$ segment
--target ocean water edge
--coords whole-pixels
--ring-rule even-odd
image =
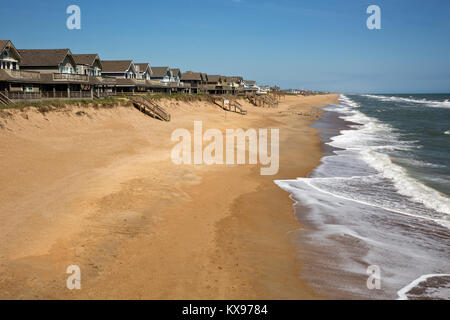
[[[290,194],[295,203],[295,215],[305,228],[294,233],[304,262],[301,273],[319,293],[331,298],[360,299],[450,299],[450,135],[450,95],[349,95],[340,95],[339,104],[325,107],[321,118],[312,125],[320,130],[325,152],[322,162],[308,177],[275,182]]]

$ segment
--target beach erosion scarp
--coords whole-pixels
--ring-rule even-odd
[[[0,299],[113,299],[303,299],[320,298],[300,276],[302,256],[298,256],[289,236],[290,232],[301,227],[294,217],[291,199],[272,181],[306,176],[319,163],[322,153],[318,130],[309,126],[321,111],[315,108],[337,102],[338,95],[319,95],[307,97],[288,96],[280,102],[279,109],[259,108],[242,101],[249,114],[245,116],[224,111],[205,101],[187,101],[165,100],[160,102],[173,118],[168,122],[155,120],[129,106],[120,105],[110,108],[86,108],[74,106],[48,112],[39,112],[34,109],[2,111],[0,135],[0,213],[2,223],[0,229]],[[277,176],[261,176],[257,165],[175,165],[171,160],[171,133],[180,127],[192,131],[194,121],[203,121],[204,129],[280,128],[280,167]],[[80,266],[82,290],[66,289],[67,269],[70,265]]]

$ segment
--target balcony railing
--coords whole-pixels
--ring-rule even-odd
[[[12,70],[4,69],[11,77],[21,79],[34,79],[39,80],[40,78],[40,73],[38,72],[28,71],[16,70]]]
[[[40,92],[8,92],[7,96],[8,96],[9,99],[14,100],[29,100],[40,99],[41,97],[41,96]]]
[[[70,98],[91,98],[91,92],[89,91],[74,91],[70,92]]]
[[[42,92],[41,93],[41,98],[91,98],[91,92],[89,91],[71,91],[70,94],[66,91],[44,91]]]
[[[56,80],[78,81],[81,81],[86,82],[89,80],[89,76],[87,75],[74,74],[60,73],[54,73],[53,75],[53,79]]]
[[[91,91],[71,91],[69,96],[68,91],[43,91],[41,92],[8,92],[7,97],[12,100],[28,100],[45,99],[74,98],[92,98]],[[94,93],[95,96],[100,97],[108,97],[114,94],[113,92],[101,92],[99,93]]]

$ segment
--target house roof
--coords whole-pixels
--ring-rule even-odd
[[[171,69],[171,70],[174,77],[182,75],[181,74],[181,73],[180,69],[176,68],[175,68]]]
[[[8,40],[0,40],[0,51],[1,51],[6,47],[9,42],[10,44],[10,41]]]
[[[256,85],[256,81],[250,80],[244,80],[244,82],[248,85]]]
[[[167,73],[169,71],[169,67],[152,67],[152,76],[155,77],[164,77]]]
[[[21,57],[21,61],[20,65],[23,67],[48,67],[59,66],[64,60],[68,54],[74,65],[76,64],[72,56],[70,49],[21,49],[18,50]]]
[[[18,51],[15,47],[10,40],[0,40],[0,53],[2,53],[5,48],[9,45],[12,50],[13,48],[14,53],[16,54],[19,61],[21,60],[21,57]]]
[[[73,57],[77,65],[88,65],[90,66],[94,64],[96,59],[97,59],[100,61],[98,54],[72,54]]]
[[[222,76],[218,75],[207,75],[208,79],[208,82],[215,82],[217,83],[221,81]]]
[[[118,78],[120,79],[116,79],[116,84],[117,86],[132,87],[136,85],[136,82],[132,79],[126,79]]]
[[[143,73],[149,69],[150,67],[149,63],[134,63],[136,64],[134,65],[139,67],[139,72]]]
[[[181,78],[182,81],[201,81],[202,79],[201,73],[194,72],[188,71],[189,72],[182,73]]]
[[[101,63],[103,67],[102,70],[103,73],[109,73],[107,72],[115,73],[119,73],[126,72],[130,67],[132,63],[132,60],[101,60]]]

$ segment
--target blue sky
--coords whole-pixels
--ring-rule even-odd
[[[69,48],[75,53],[99,53],[102,59],[132,59],[136,62],[149,62],[155,66],[167,65],[185,70],[203,71],[212,74],[241,75],[248,79],[256,80],[261,84],[278,84],[285,88],[299,88],[347,92],[382,92],[387,93],[450,92],[450,1],[380,0],[363,1],[353,0],[296,1],[292,0],[173,0],[169,1],[137,0],[124,1],[82,0],[36,0],[3,3],[0,24],[1,38],[12,40],[17,48]],[[81,7],[82,30],[67,30],[66,25],[66,7],[75,3]],[[366,28],[367,7],[373,4],[380,6],[382,30],[370,30]]]

